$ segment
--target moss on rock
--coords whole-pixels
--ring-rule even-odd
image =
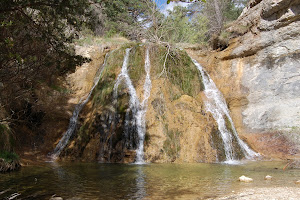
[[[165,133],[167,137],[165,141],[164,140],[163,149],[164,151],[170,159],[171,161],[175,161],[178,156],[179,158],[180,146],[180,136],[183,134],[178,130],[169,130],[168,126],[166,124],[165,129]]]
[[[199,92],[204,90],[204,86],[202,82],[202,78],[200,72],[199,72],[186,52],[178,49],[171,48],[167,56],[167,51],[166,47],[162,46],[154,46],[152,52],[153,52],[152,57],[153,61],[151,65],[155,68],[155,73],[156,77],[160,75],[168,79],[175,85],[180,87],[182,91],[182,95],[186,94],[194,97],[199,94]],[[164,62],[165,64],[165,73],[162,73],[164,69]]]
[[[224,148],[224,144],[219,131],[217,127],[213,127],[213,130],[212,128],[210,135],[211,135],[211,139],[210,141],[211,145],[215,150],[216,148],[217,154],[217,159],[219,162],[227,160],[226,159],[226,157]]]

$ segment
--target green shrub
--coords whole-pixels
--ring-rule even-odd
[[[14,161],[19,160],[19,157],[16,153],[12,152],[5,151],[1,151],[0,154],[0,158],[4,159],[6,162],[10,162]]]

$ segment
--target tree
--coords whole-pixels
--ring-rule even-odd
[[[131,39],[137,40],[141,38],[143,31],[144,19],[148,18],[147,14],[149,9],[148,5],[153,1],[151,0],[112,0],[108,1],[101,1],[100,4],[102,8],[104,14],[105,20],[104,27],[105,25],[105,32],[109,34],[116,33],[120,33],[125,36]]]
[[[53,77],[62,75],[73,69],[74,71],[76,65],[80,65],[87,60],[80,56],[75,55],[74,49],[71,43],[81,29],[84,24],[88,24],[88,20],[90,12],[90,5],[92,2],[84,0],[2,0],[0,3],[0,106],[6,110],[10,110],[25,101],[32,99],[33,94],[33,90],[37,82],[46,82],[51,83]]]
[[[191,3],[200,1],[205,2],[207,1],[205,0],[167,0],[167,4],[169,4],[171,2],[180,2],[178,1],[182,2]]]
[[[147,14],[148,18],[145,18],[146,28],[145,26],[146,30],[145,37],[150,41],[156,43],[161,43],[164,39],[166,36],[170,27],[167,27],[167,22],[165,17],[161,12],[157,5],[157,4],[156,0],[150,1],[145,0],[146,4],[147,4],[148,10]]]
[[[192,38],[193,43],[203,44],[207,44],[208,39],[209,41],[208,28],[209,22],[207,18],[204,14],[200,13],[194,13],[191,19],[191,25],[193,28],[194,32],[193,39]]]
[[[169,11],[169,15],[167,17],[166,22],[168,27],[170,27],[168,33],[165,38],[165,40],[170,42],[177,43],[193,43],[193,37],[194,39],[196,33],[193,28],[191,23],[188,17],[188,9],[180,6],[176,6],[172,11]]]

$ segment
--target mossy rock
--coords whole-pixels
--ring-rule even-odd
[[[175,48],[171,48],[167,57],[166,56],[167,52],[167,48],[163,46],[156,46],[152,48],[151,61],[152,61],[151,65],[154,69],[153,72],[155,77],[162,77],[166,78],[171,81],[171,83],[179,87],[182,91],[182,95],[184,94],[195,97],[199,92],[204,90],[204,86],[202,81],[202,77],[199,71],[194,64],[191,59],[186,52]],[[165,62],[165,73],[162,73],[164,65]]]
[[[236,159],[240,159],[238,160],[245,158],[245,155],[243,151],[238,142],[238,140],[236,136],[234,135],[234,131],[232,125],[232,124],[229,119],[226,115],[224,115],[225,123],[227,130],[231,133],[232,137],[232,144],[234,152],[234,158]]]
[[[210,143],[213,148],[216,149],[217,153],[217,157],[219,162],[225,161],[226,160],[226,156],[224,148],[224,144],[219,131],[217,127],[213,127],[212,131],[211,129],[211,134]]]
[[[173,163],[179,156],[179,153],[181,148],[180,145],[180,137],[182,134],[183,133],[178,130],[169,130],[167,125],[166,127],[165,125],[165,133],[167,137],[165,141],[164,140],[163,149],[164,151]]]
[[[145,74],[144,66],[145,62],[145,47],[143,46],[135,45],[132,49],[130,53],[129,59],[128,72],[134,86],[136,88],[139,81]]]
[[[15,144],[15,139],[11,130],[9,126],[5,124],[0,124],[0,151],[7,151],[9,152],[13,151]]]

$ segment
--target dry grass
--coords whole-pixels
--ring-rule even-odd
[[[130,42],[129,40],[123,37],[116,35],[117,36],[106,38],[108,37],[102,37],[90,35],[86,35],[75,41],[76,46],[77,45],[84,46],[97,46],[99,45],[111,47],[117,46],[118,47],[122,45]]]

